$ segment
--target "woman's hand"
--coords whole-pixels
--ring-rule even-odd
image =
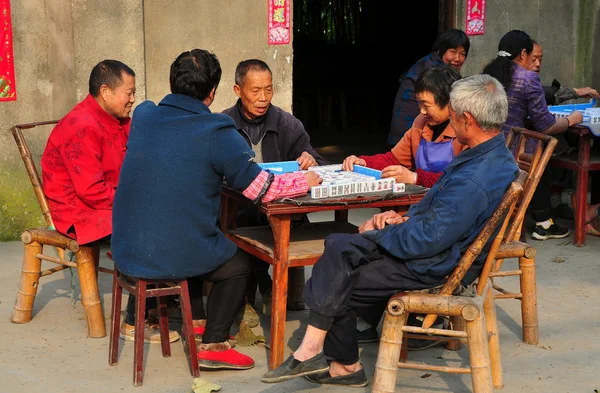
[[[408,184],[416,184],[416,180],[417,178],[416,173],[411,171],[405,167],[401,165],[393,165],[387,167],[382,170],[382,178],[395,178],[396,182]]]
[[[366,164],[365,160],[361,159],[354,155],[351,155],[344,159],[343,163],[342,164],[342,170],[345,171],[352,171],[354,165],[366,166]]]

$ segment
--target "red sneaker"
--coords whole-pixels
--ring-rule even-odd
[[[205,326],[193,326],[194,334],[202,337],[205,331]],[[233,335],[229,335],[229,340],[235,340],[235,338]]]
[[[255,364],[254,360],[250,357],[239,352],[231,348],[227,342],[224,343],[210,344],[202,344],[198,347],[201,348],[206,347],[211,348],[215,346],[216,350],[204,349],[200,349],[198,352],[198,363],[201,368],[214,369],[226,369],[241,370],[253,368]],[[222,350],[226,347],[229,349]]]

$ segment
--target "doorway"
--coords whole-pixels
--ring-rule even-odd
[[[294,47],[293,86],[293,113],[303,122],[314,147],[337,145],[375,145],[377,149],[385,149],[394,100],[399,84],[398,79],[413,63],[430,52],[438,32],[454,26],[455,0],[434,0],[377,2],[365,0],[294,0],[293,5]],[[413,27],[416,21],[418,28]]]

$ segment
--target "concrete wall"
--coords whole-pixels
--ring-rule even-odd
[[[251,58],[257,58],[266,62],[273,72],[274,86],[274,93],[273,103],[287,110],[291,110],[292,96],[292,45],[267,45],[267,2],[241,1],[180,0],[175,3],[167,0],[145,1],[144,9],[146,57],[147,89],[147,98],[156,102],[169,93],[169,66],[181,52],[196,48],[209,50],[219,58],[224,73],[217,92],[215,101],[211,107],[213,113],[234,105],[236,98],[233,89],[235,68],[240,61]]]
[[[498,44],[502,36],[511,29],[524,30],[534,39],[542,44],[544,51],[544,57],[540,77],[543,84],[550,84],[555,77],[563,85],[572,87],[589,86],[600,87],[600,67],[596,66],[600,57],[600,39],[593,40],[599,35],[600,0],[576,0],[572,1],[554,0],[513,0],[491,1],[487,0],[486,5],[486,31],[484,35],[471,37],[471,49],[462,71],[463,75],[470,75],[481,72],[485,65],[496,57]],[[464,29],[466,0],[457,0],[457,27]]]
[[[89,74],[93,66],[103,59],[110,58],[121,60],[133,68],[137,75],[138,100],[145,99],[145,87],[143,33],[143,0],[124,0],[99,3],[94,0],[28,0],[24,1],[11,1],[17,101],[0,103],[0,170],[0,241],[17,238],[25,227],[42,224],[39,208],[10,131],[12,125],[48,120],[59,119],[87,94]],[[38,163],[51,127],[25,131],[34,159]]]
[[[137,103],[146,98],[158,101],[168,92],[169,64],[183,51],[198,47],[212,51],[220,58],[223,75],[212,110],[217,112],[232,105],[236,99],[233,89],[235,65],[243,59],[258,58],[267,62],[273,70],[275,87],[274,104],[292,111],[292,45],[267,46],[267,2],[241,1],[180,0],[176,2],[161,0],[115,0],[108,2],[89,0],[29,0],[11,2],[13,20],[14,54],[18,101],[0,103],[0,200],[0,241],[18,237],[24,227],[41,224],[39,209],[9,129],[15,124],[60,118],[86,95],[89,72],[94,64],[106,58],[118,59],[132,67],[137,75]],[[554,77],[567,86],[600,86],[600,27],[600,0],[487,0],[486,35],[471,37],[471,51],[463,69],[464,76],[478,73],[496,55],[498,43],[503,34],[512,29],[524,29],[544,46],[544,61],[541,77],[543,83],[550,83]],[[38,161],[50,128],[45,127],[37,132],[30,132],[34,160]],[[457,26],[464,29],[466,0],[457,0]]]

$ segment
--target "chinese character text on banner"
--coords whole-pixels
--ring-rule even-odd
[[[291,0],[268,0],[268,45],[283,44],[290,44],[290,4]]]
[[[0,16],[1,28],[0,59],[0,101],[12,101],[17,99],[16,92],[14,69],[13,48],[12,31],[10,5],[10,0],[0,0]]]

